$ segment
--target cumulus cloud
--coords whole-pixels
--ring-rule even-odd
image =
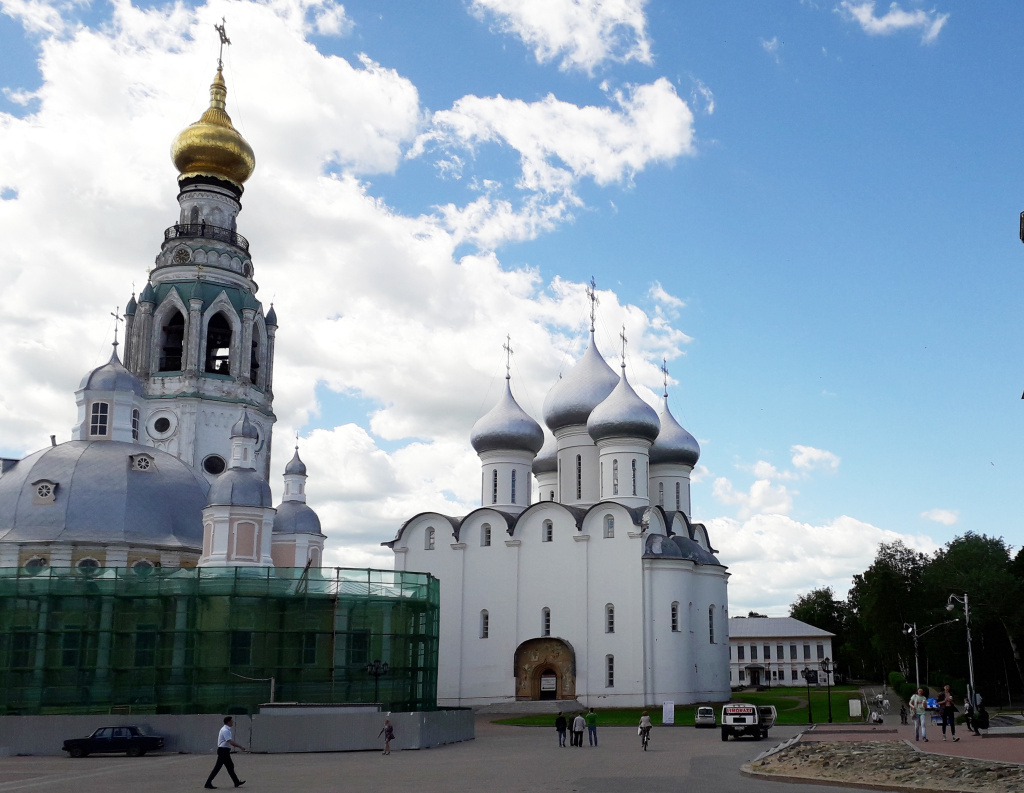
[[[777,63],[779,63],[779,44],[778,37],[776,36],[769,40],[762,39],[760,40],[763,50]]]
[[[653,62],[646,32],[645,0],[473,0],[469,10],[481,20],[493,19],[498,30],[517,36],[533,51],[538,63],[546,63],[561,58],[561,70],[580,70],[590,73],[607,61],[622,63],[634,61],[649,65]]]
[[[898,540],[925,553],[933,553],[940,545],[927,535],[907,535],[883,529],[845,515],[820,525],[801,522],[782,514],[757,514],[744,519],[718,517],[704,520],[720,559],[725,560],[732,574],[729,585],[730,611],[736,615],[754,609],[776,616],[786,616],[790,605],[798,595],[818,587],[831,586],[839,598],[845,597],[854,575],[870,567],[880,543]]]
[[[952,526],[958,522],[959,516],[957,511],[939,508],[935,508],[921,513],[922,518],[942,524],[946,526]]]
[[[479,463],[468,444],[469,427],[499,397],[505,332],[514,338],[514,390],[523,407],[537,417],[546,391],[584,348],[587,304],[582,285],[558,279],[545,283],[533,268],[507,268],[489,249],[503,239],[536,236],[575,206],[575,195],[558,181],[585,178],[610,187],[628,185],[630,174],[688,149],[691,118],[685,104],[661,84],[633,88],[604,107],[581,108],[553,100],[486,109],[474,96],[452,108],[453,116],[476,128],[463,139],[470,146],[492,139],[523,147],[537,200],[500,212],[497,182],[479,181],[481,206],[456,206],[404,215],[374,195],[365,175],[398,172],[431,119],[422,110],[416,85],[395,70],[363,56],[353,62],[319,53],[305,38],[312,30],[345,32],[343,8],[331,2],[212,0],[206,5],[140,8],[118,1],[102,27],[52,25],[39,62],[42,83],[23,117],[0,113],[0,235],[5,241],[0,294],[0,438],[6,455],[17,456],[45,446],[51,433],[66,441],[75,418],[73,393],[85,371],[109,357],[113,310],[144,285],[147,267],[177,215],[175,173],[167,155],[168,145],[206,106],[216,50],[213,23],[228,15],[234,44],[225,56],[229,114],[256,151],[257,168],[246,188],[238,230],[250,239],[263,306],[273,301],[280,321],[275,360],[275,449],[271,486],[280,494],[280,475],[297,429],[310,473],[308,495],[328,534],[327,564],[391,566],[392,554],[380,547],[413,512],[428,508],[463,514],[478,500]],[[598,342],[612,353],[618,328],[625,323],[631,343],[631,379],[649,400],[661,383],[660,360],[678,356],[689,338],[669,323],[602,289]],[[479,250],[455,252],[466,241],[479,240]],[[521,126],[532,121],[544,128],[530,133]],[[344,419],[334,420],[335,404],[343,404]],[[653,139],[667,128],[669,141]],[[353,402],[366,414],[352,416]]]
[[[786,515],[792,510],[793,502],[792,494],[787,489],[785,485],[773,485],[770,479],[766,478],[757,479],[746,492],[737,490],[728,478],[719,477],[714,480],[712,492],[716,499],[725,505],[738,505],[738,516],[745,519],[758,514]]]
[[[693,88],[691,92],[691,103],[697,109],[702,103],[704,112],[708,115],[713,115],[715,108],[715,103],[713,91],[699,78],[693,78]]]
[[[829,451],[808,446],[796,445],[791,447],[793,466],[802,471],[809,471],[815,469],[822,469],[832,472],[837,470],[841,461],[838,456]]]
[[[921,9],[903,10],[897,2],[892,2],[887,12],[882,15],[876,15],[874,0],[855,2],[851,0],[843,0],[835,10],[846,19],[859,25],[864,32],[870,35],[887,35],[906,30],[920,30],[922,38],[922,43],[929,44],[935,41],[949,17],[949,13],[940,13],[934,9],[928,11]]]

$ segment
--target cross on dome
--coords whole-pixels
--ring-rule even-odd
[[[220,40],[220,47],[218,57],[218,70],[222,70],[223,66],[222,57],[225,44],[230,45],[231,43],[230,39],[227,37],[225,28],[226,20],[223,16],[221,25],[214,25],[216,31],[218,32]]]
[[[663,361],[661,371],[663,374],[663,378],[664,390],[663,397],[667,399],[668,395],[667,389],[668,379],[669,373],[667,367],[667,359],[663,357]]]
[[[621,333],[619,335],[622,343],[621,366],[624,370],[626,365],[625,360],[626,348],[628,340],[625,331],[625,325],[623,324]]]
[[[599,299],[596,292],[596,282],[593,275],[590,280],[589,285],[585,290],[588,298],[591,302],[590,313],[590,331],[595,332],[595,326],[596,308],[599,303]]]
[[[511,357],[513,353],[513,349],[511,348],[510,335],[507,334],[505,344],[503,344],[503,348],[506,352],[506,380],[510,380]]]
[[[110,314],[115,319],[114,336],[114,340],[112,345],[115,349],[119,344],[117,337],[118,333],[118,323],[124,321],[123,317],[119,314],[119,307],[115,307],[115,311]]]

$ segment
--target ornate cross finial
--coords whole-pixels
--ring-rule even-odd
[[[623,323],[621,334],[620,332],[620,337],[622,345],[621,367],[625,370],[626,363],[625,361],[626,347],[628,340],[625,333],[625,326]]]
[[[506,341],[502,348],[506,351],[506,380],[510,380],[511,357],[513,353],[513,349],[511,348],[510,335],[507,334]]]
[[[222,58],[224,45],[231,45],[231,40],[227,37],[225,27],[226,19],[222,17],[222,23],[219,25],[213,25],[219,34],[220,42],[220,46],[218,58],[218,70],[222,70],[223,66]]]
[[[299,449],[299,434],[296,430],[295,437],[296,442],[295,449],[296,453],[298,453]]]
[[[667,367],[667,361],[664,357],[661,369],[663,374],[664,390],[663,397],[667,399],[668,395],[667,388],[668,377],[669,373]]]
[[[114,336],[113,347],[116,348],[119,344],[117,337],[118,331],[118,323],[124,321],[123,317],[119,314],[119,307],[116,307],[114,312],[111,313],[115,320]]]
[[[596,291],[596,282],[593,276],[590,280],[589,285],[586,289],[587,296],[591,303],[590,314],[590,331],[595,332],[595,326],[596,306],[600,303]]]

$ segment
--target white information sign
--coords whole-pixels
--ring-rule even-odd
[[[862,715],[862,703],[860,699],[849,699],[849,714],[851,718],[859,719]]]
[[[662,723],[666,725],[674,724],[674,701],[663,701],[663,708]]]

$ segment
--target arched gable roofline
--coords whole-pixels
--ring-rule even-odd
[[[701,523],[691,525],[691,538],[707,549],[711,553],[718,553],[717,549],[713,548],[710,541],[710,536],[705,525]]]
[[[417,514],[410,518],[400,527],[393,540],[382,542],[381,545],[386,547],[393,548],[402,538],[407,529],[422,518],[430,516],[435,518],[440,522],[447,523],[451,529],[453,537],[457,538],[457,533],[460,521],[456,518],[454,518],[432,511],[426,511]]]
[[[516,516],[514,516],[515,525],[509,531],[510,535],[514,535],[514,530],[525,517],[533,511],[545,509],[556,509],[570,516],[575,524],[578,531],[581,531],[587,512],[585,508],[569,506],[555,501],[539,501],[530,505]]]
[[[669,526],[669,522],[663,509],[657,506],[652,506],[644,510],[643,521],[646,526],[645,531],[649,533],[654,533],[669,536],[670,532]]]
[[[665,512],[667,522],[670,524],[670,529],[669,534],[684,536],[691,539],[693,538],[693,533],[692,526],[687,515],[681,511]]]
[[[644,514],[649,507],[627,507],[615,501],[601,501],[586,509],[584,517],[580,524],[582,526],[589,518],[591,513],[597,511],[606,512],[610,510],[627,513],[635,527],[642,527]]]
[[[461,535],[461,528],[482,514],[488,514],[497,515],[499,519],[504,521],[506,527],[506,531],[511,537],[516,521],[516,516],[489,506],[486,506],[477,508],[462,518],[457,520],[457,524],[453,533],[458,542]]]

